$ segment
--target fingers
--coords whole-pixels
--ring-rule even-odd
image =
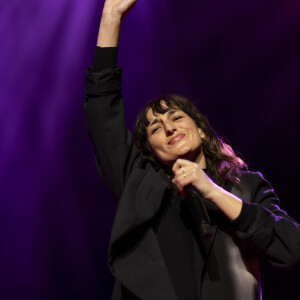
[[[182,192],[184,191],[185,186],[192,184],[192,178],[187,176],[181,175],[178,176],[175,176],[172,181],[172,183],[176,185],[179,191]]]
[[[176,171],[182,167],[185,167],[190,165],[193,164],[197,165],[197,164],[192,162],[188,160],[182,159],[177,159],[175,163],[173,165],[172,170],[174,174]]]
[[[199,169],[199,165],[196,163],[186,160],[182,159],[178,159],[174,164],[172,168],[173,174],[174,172],[174,176],[178,176],[182,175],[182,177],[189,177],[187,176],[195,172]]]
[[[180,192],[184,192],[184,187],[191,184],[191,185],[195,185],[196,183],[199,179],[199,166],[197,163],[191,162],[187,160],[182,159],[178,159],[174,164],[172,168],[173,174],[174,172],[174,177],[172,181],[177,187]]]

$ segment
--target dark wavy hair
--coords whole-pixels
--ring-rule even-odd
[[[223,186],[227,183],[231,182],[235,184],[239,184],[239,175],[242,169],[247,169],[247,166],[243,160],[236,155],[230,145],[226,144],[216,133],[205,116],[201,114],[193,103],[184,97],[177,95],[164,95],[154,99],[147,103],[137,118],[134,134],[135,143],[137,148],[145,159],[152,161],[156,166],[166,169],[169,168],[165,166],[154,156],[149,143],[146,129],[149,124],[147,117],[147,114],[150,108],[156,113],[163,114],[173,108],[178,108],[184,112],[193,119],[198,128],[201,128],[205,134],[202,145],[207,167],[218,185]],[[162,107],[162,100],[165,105]]]

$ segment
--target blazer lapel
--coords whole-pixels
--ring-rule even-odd
[[[162,170],[155,171],[151,166],[145,170],[137,168],[133,170],[125,189],[116,214],[110,243],[109,256],[109,266],[114,276],[129,290],[138,297],[142,299],[163,299],[178,300],[168,273],[155,233],[152,227],[152,220],[156,213],[159,209],[165,195],[168,191],[170,187],[170,183],[165,174]]]

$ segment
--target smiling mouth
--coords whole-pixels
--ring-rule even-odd
[[[175,136],[170,139],[168,143],[170,145],[174,144],[178,142],[184,138],[185,136],[185,134],[179,134]]]

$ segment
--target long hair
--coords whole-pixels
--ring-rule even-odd
[[[223,186],[227,183],[231,182],[239,185],[239,175],[242,169],[247,169],[247,166],[243,160],[236,155],[230,145],[226,144],[216,133],[211,126],[207,118],[202,114],[198,110],[192,102],[182,96],[176,95],[164,95],[151,100],[143,109],[138,116],[136,123],[134,135],[135,142],[137,149],[145,159],[152,161],[156,166],[166,168],[153,154],[149,143],[146,129],[149,124],[147,117],[147,114],[150,108],[155,113],[163,114],[172,108],[178,108],[187,114],[191,118],[193,119],[198,128],[201,128],[205,134],[205,136],[202,140],[202,145],[207,167],[218,185]],[[164,106],[161,105],[163,100]]]

